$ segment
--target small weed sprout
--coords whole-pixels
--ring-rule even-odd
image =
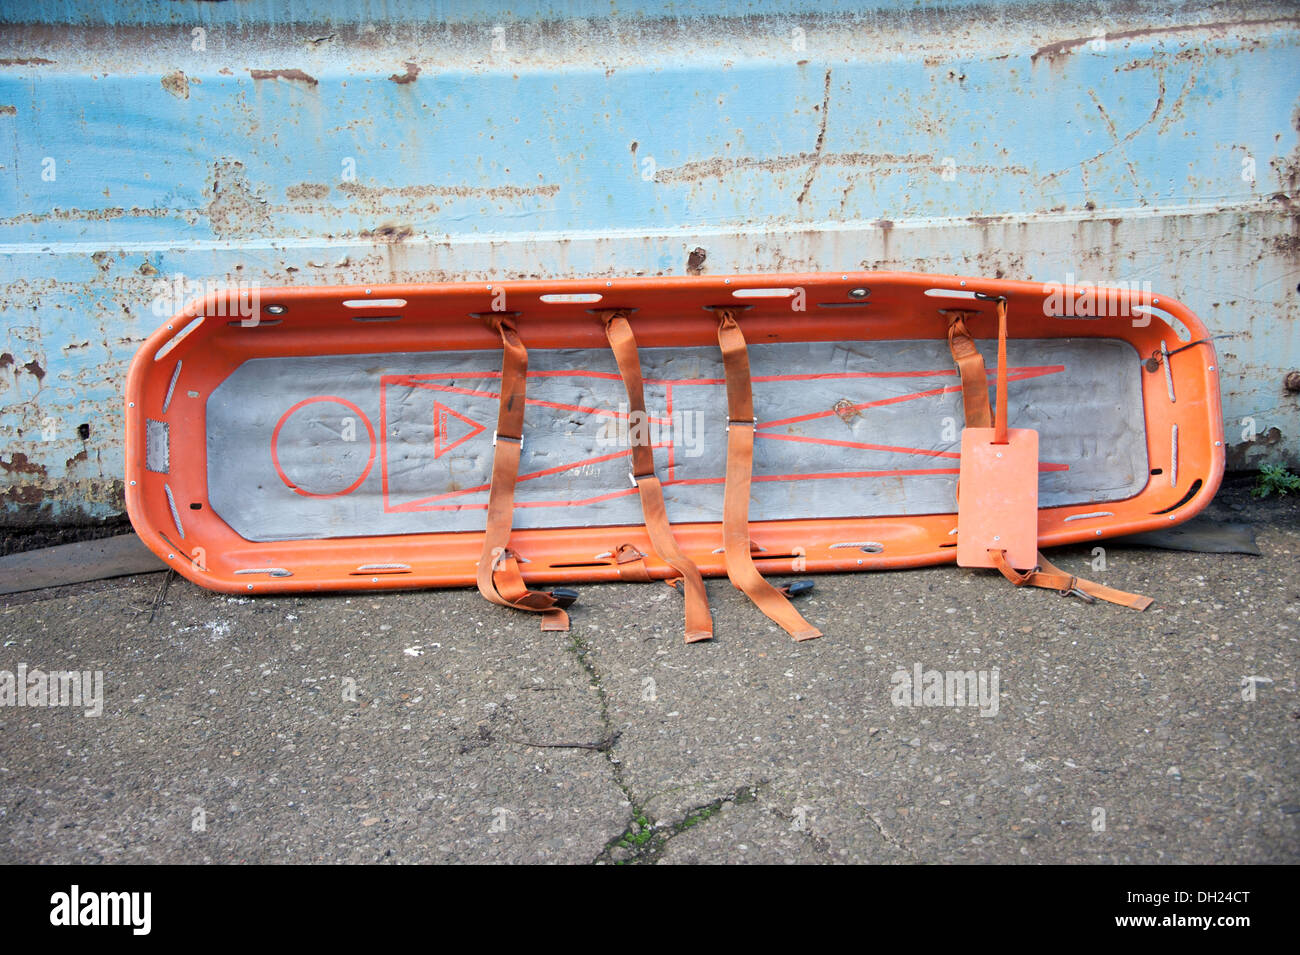
[[[1252,496],[1258,498],[1265,498],[1275,493],[1280,496],[1286,496],[1292,492],[1300,492],[1300,476],[1294,474],[1282,465],[1265,465],[1261,467],[1257,485],[1251,491]]]

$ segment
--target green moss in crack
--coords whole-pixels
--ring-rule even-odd
[[[629,827],[618,842],[618,846],[634,851],[638,851],[644,848],[655,836],[654,828],[647,816],[643,813],[638,813],[633,819]]]

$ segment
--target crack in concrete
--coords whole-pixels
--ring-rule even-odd
[[[609,695],[603,684],[602,676],[593,659],[594,647],[574,631],[571,635],[569,650],[587,675],[589,684],[596,693],[603,738],[610,744],[597,750],[609,763],[614,781],[630,805],[630,817],[626,827],[606,842],[591,864],[656,864],[670,841],[677,836],[715,816],[725,804],[743,805],[755,801],[762,792],[771,788],[771,780],[765,780],[735,789],[708,802],[689,809],[672,823],[661,824],[652,817],[632,790],[624,775],[623,764],[615,752],[622,734],[614,725],[609,708]],[[887,831],[873,813],[863,811],[873,829],[886,845],[918,861],[916,852]],[[829,841],[807,828],[797,827],[798,831],[829,859],[836,859]],[[794,815],[768,806],[766,811],[790,823],[794,822]]]
[[[864,812],[864,814],[876,832],[887,845],[905,853],[915,861],[919,861],[917,853],[903,842],[890,834],[872,812]]]
[[[599,750],[611,769],[613,780],[628,802],[631,808],[631,818],[623,833],[606,843],[601,853],[593,860],[593,864],[608,860],[615,845],[636,825],[638,820],[646,818],[645,814],[624,777],[621,761],[615,752],[621,732],[614,727],[609,711],[609,696],[603,684],[601,676],[592,658],[592,646],[575,631],[571,631],[570,650],[580,666],[587,675],[589,684],[597,695],[598,711],[604,737],[611,741],[609,745]]]
[[[791,823],[790,830],[801,834],[805,839],[809,841],[816,850],[827,857],[831,861],[839,861],[832,849],[830,842],[825,838],[816,834],[806,823],[801,822],[797,823],[795,813],[786,813],[774,807],[769,807],[767,811],[785,821]]]
[[[742,787],[687,811],[674,823],[662,825],[655,823],[643,812],[636,813],[630,826],[611,840],[594,862],[633,865],[656,864],[670,841],[674,838],[717,815],[726,804],[741,805],[754,802],[768,783],[764,781],[752,786]],[[628,853],[624,858],[614,858],[614,852],[621,849]]]
[[[611,743],[599,750],[609,764],[615,784],[624,795],[630,807],[630,817],[627,827],[606,842],[600,853],[592,860],[592,864],[655,864],[670,840],[712,817],[727,803],[742,804],[754,801],[769,781],[736,789],[707,803],[691,808],[673,823],[661,825],[654,820],[632,790],[625,777],[622,763],[615,751],[622,733],[614,726],[609,710],[609,695],[603,684],[602,676],[592,657],[593,647],[576,632],[571,632],[570,650],[587,676],[590,685],[596,693],[603,736]],[[617,850],[625,850],[626,857],[614,858]]]

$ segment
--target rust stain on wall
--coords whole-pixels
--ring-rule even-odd
[[[413,62],[406,62],[404,65],[405,72],[399,74],[395,73],[389,76],[389,80],[398,84],[409,84],[415,82],[420,72],[419,66]]]
[[[211,198],[204,211],[208,217],[214,233],[222,237],[237,237],[263,233],[271,228],[271,216],[265,200],[254,192],[245,174],[243,163],[236,160],[220,160],[214,164],[212,181],[204,194]]]
[[[26,454],[21,452],[14,452],[8,462],[0,457],[0,469],[11,474],[32,474],[44,478],[48,472],[44,466],[30,461]]]
[[[178,69],[161,77],[161,85],[166,91],[179,98],[184,99],[189,99],[189,82],[184,72]]]
[[[61,504],[57,523],[63,525],[85,525],[102,523],[102,519],[94,516],[86,504],[102,504],[117,513],[125,513],[124,482],[120,479],[84,479],[60,480],[42,484],[17,484],[0,489],[0,512],[5,513],[6,527],[34,526],[53,523],[54,502]],[[76,506],[69,506],[69,502],[77,502]]]
[[[283,79],[293,82],[301,82],[313,87],[318,85],[318,79],[297,68],[290,69],[277,69],[273,70],[257,69],[249,69],[250,74],[254,80],[264,80]]]
[[[1020,165],[994,166],[989,164],[942,166],[929,153],[878,153],[856,152],[829,153],[802,152],[766,158],[738,158],[716,157],[658,170],[654,181],[661,183],[691,182],[709,179],[720,179],[737,171],[756,170],[775,173],[798,169],[810,165],[817,167],[857,167],[875,172],[883,168],[911,174],[940,173],[946,168],[973,174],[1030,176],[1030,169]]]
[[[814,147],[813,158],[802,189],[796,200],[796,204],[802,205],[815,179],[822,160],[829,114],[831,82],[831,71],[828,67],[824,76],[824,82],[823,101],[820,108],[820,119],[819,128]]]
[[[414,235],[413,225],[386,223],[371,230],[365,230],[360,233],[361,238],[391,242],[400,242]]]
[[[1036,63],[1039,58],[1046,58],[1049,62],[1101,37],[1110,42],[1141,38],[1172,33],[1189,32],[1203,33],[1245,29],[1249,27],[1261,27],[1265,28],[1300,25],[1300,17],[1278,17],[1278,18],[1244,19],[1196,24],[1183,24],[1109,32],[1099,31],[1096,36],[1078,37],[1060,41],[1040,47],[1031,57],[1031,62]]]
[[[66,208],[54,209],[47,213],[26,213],[0,220],[0,225],[7,226],[23,224],[34,224],[55,221],[84,222],[109,221],[121,218],[151,218],[160,219],[175,216],[186,218],[186,211],[162,207],[155,208],[133,207],[111,207],[94,209]]]
[[[1300,253],[1300,235],[1292,234],[1271,237],[1269,241],[1274,251],[1283,255],[1287,255],[1294,256]]]
[[[1280,443],[1283,436],[1280,430],[1276,427],[1271,427],[1257,436],[1253,441],[1247,441],[1227,447],[1226,466],[1227,471],[1252,470],[1258,466],[1258,460],[1250,461],[1250,452],[1257,449],[1264,450]]]
[[[395,196],[403,198],[418,198],[441,197],[468,198],[479,197],[512,199],[541,196],[547,197],[554,196],[559,190],[559,185],[547,184],[535,186],[457,186],[413,185],[393,187],[373,187],[351,181],[339,184],[338,190],[348,196],[360,198],[377,198]]]
[[[330,194],[330,186],[322,183],[300,183],[286,188],[286,197],[292,200],[311,199],[325,199]]]

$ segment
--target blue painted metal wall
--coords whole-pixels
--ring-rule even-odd
[[[1297,315],[1300,15],[1290,5],[1240,5],[1230,21],[1203,5],[755,2],[700,14],[689,4],[519,3],[438,4],[366,3],[66,3],[9,3],[0,10],[0,505],[5,521],[72,520],[120,511],[121,391],[129,356],[193,281],[276,285],[685,272],[692,249],[704,249],[704,271],[888,268],[983,273],[1050,281],[1140,282],[1184,300],[1220,333],[1232,466],[1300,459],[1297,399],[1284,380],[1300,366]]]

